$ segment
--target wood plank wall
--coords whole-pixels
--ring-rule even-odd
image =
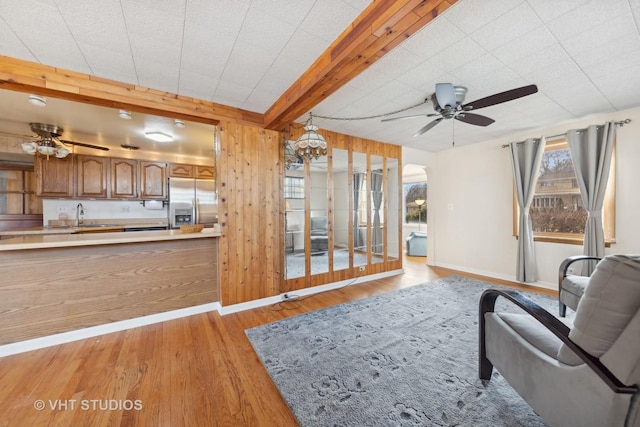
[[[216,164],[219,195],[219,220],[224,237],[220,241],[219,253],[221,302],[224,306],[267,297],[279,294],[283,275],[284,201],[282,185],[283,178],[281,133],[244,125],[229,121],[220,122],[218,130],[220,149]]]

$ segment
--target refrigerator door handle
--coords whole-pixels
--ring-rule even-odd
[[[195,198],[193,203],[194,209],[194,224],[199,224],[200,210],[200,206],[199,199],[197,198]]]

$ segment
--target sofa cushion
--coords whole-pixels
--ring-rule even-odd
[[[496,314],[519,335],[535,347],[549,356],[555,359],[558,353],[559,348],[562,344],[561,340],[534,318],[526,314],[506,313],[502,312]]]
[[[574,321],[574,326],[569,335],[571,340],[594,357],[601,357],[613,344],[640,308],[640,256],[611,255],[606,257],[599,262],[578,305]],[[579,363],[575,354],[563,345],[558,352],[558,360],[573,365]]]

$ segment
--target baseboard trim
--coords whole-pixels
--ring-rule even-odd
[[[7,344],[0,346],[0,357],[21,353],[75,341],[148,325],[167,321],[207,312],[219,310],[220,304],[216,302],[151,315],[80,329],[28,340]]]
[[[515,275],[506,275],[482,270],[472,269],[457,265],[445,263],[436,263],[430,264],[435,267],[439,267],[459,271],[465,273],[473,274],[511,282],[518,284],[536,287],[544,289],[557,290],[557,283],[552,283],[540,281],[534,282],[526,282],[526,283],[517,281]]]
[[[404,273],[404,269],[394,270],[345,280],[298,290],[287,292],[287,294],[301,297],[336,289],[347,286],[396,275]],[[228,306],[223,306],[219,309],[220,315],[225,315],[235,313],[246,310],[275,304],[282,301],[284,293],[279,295]]]

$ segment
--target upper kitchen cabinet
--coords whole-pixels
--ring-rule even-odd
[[[76,180],[76,196],[83,198],[108,198],[107,188],[109,177],[110,158],[106,157],[78,155],[75,162],[76,170],[75,176]]]
[[[200,165],[196,166],[196,172],[195,177],[198,179],[214,179],[215,177],[215,170],[214,166],[203,166]]]
[[[195,165],[185,164],[171,163],[169,166],[169,177],[190,178],[195,178]]]
[[[135,160],[118,158],[110,158],[111,170],[110,178],[111,184],[111,198],[126,199],[133,199],[138,198],[138,169],[139,161]]]
[[[51,156],[48,157],[37,155],[34,161],[34,166],[36,174],[36,195],[42,197],[74,197],[74,179],[73,156],[68,156],[64,158],[58,158]]]
[[[167,164],[162,162],[158,162],[140,161],[140,198],[145,199],[161,199],[163,200],[167,198]]]
[[[188,164],[171,163],[169,166],[169,176],[172,177],[186,178],[207,179],[215,179],[215,167],[213,166],[194,165]]]

